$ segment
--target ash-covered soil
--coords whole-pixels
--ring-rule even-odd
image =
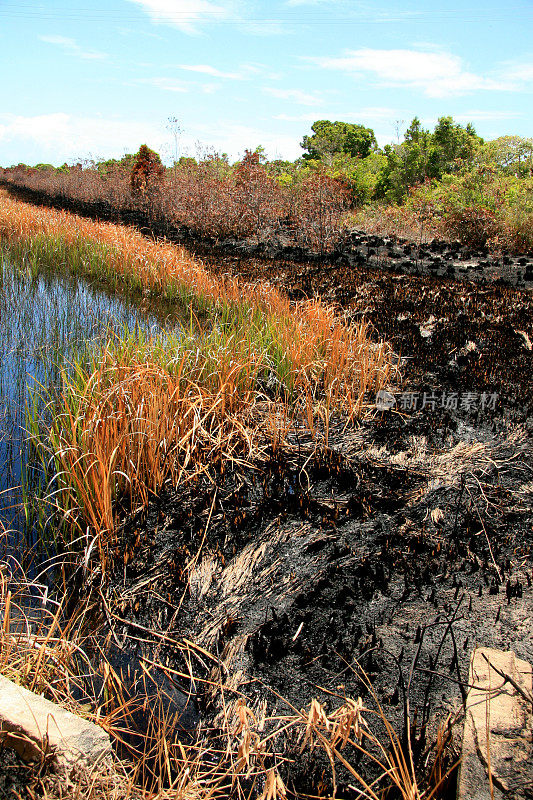
[[[204,729],[221,723],[226,703],[243,693],[258,717],[293,706],[300,709],[316,698],[330,709],[348,696],[374,702],[361,674],[363,669],[388,717],[401,736],[409,715],[416,756],[432,741],[437,723],[459,708],[466,686],[470,653],[476,645],[513,649],[521,658],[532,661],[533,405],[533,299],[530,293],[505,287],[335,267],[319,269],[292,264],[229,261],[212,268],[239,271],[251,280],[268,278],[296,297],[318,295],[339,305],[349,318],[370,320],[378,337],[389,340],[401,359],[401,382],[391,388],[397,402],[389,411],[375,411],[355,426],[333,419],[326,442],[324,432],[314,441],[305,429],[295,430],[284,448],[266,453],[258,464],[228,466],[179,489],[168,488],[142,518],[129,521],[117,552],[117,568],[109,592],[118,633],[137,635],[137,652],[148,652],[186,675],[190,671],[214,684],[176,679],[180,703],[188,696],[185,726],[201,718]],[[317,795],[319,785],[327,786],[327,761],[299,755],[288,740],[285,751],[295,757],[279,768],[290,789]],[[354,796],[348,774],[339,771],[340,796]],[[169,639],[193,642],[185,651],[169,645]],[[353,763],[365,772],[367,766],[352,752]]]

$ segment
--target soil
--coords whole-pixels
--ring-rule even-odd
[[[533,298],[531,293],[496,284],[485,285],[338,265],[329,267],[215,259],[210,269],[238,272],[249,280],[268,279],[296,297],[317,295],[339,306],[350,320],[368,319],[378,335],[390,341],[400,358],[401,378],[391,389],[397,403],[347,428],[344,419],[332,420],[329,432],[313,440],[304,429],[294,432],[288,445],[252,465],[227,468],[177,490],[168,487],[143,517],[129,522],[120,548],[129,563],[114,576],[112,590],[120,634],[156,631],[155,638],[145,633],[137,654],[148,651],[185,674],[192,658],[194,673],[219,683],[215,688],[181,680],[184,728],[190,728],[200,717],[204,728],[220,726],[224,684],[228,697],[244,693],[257,715],[279,713],[306,707],[314,697],[331,710],[349,696],[373,705],[377,699],[401,737],[410,719],[412,743],[419,766],[428,761],[437,726],[458,712],[465,693],[470,653],[477,644],[514,650],[518,656],[532,662],[533,394]],[[280,769],[287,785],[295,792],[317,794],[317,786],[328,786],[326,759],[300,757],[288,738],[283,751],[295,758]],[[167,646],[160,636],[189,641],[215,656],[216,665],[200,655]],[[349,774],[339,771],[339,796],[352,797]],[[373,769],[354,753],[349,757],[365,774]],[[453,779],[446,790],[453,797]],[[418,409],[409,408],[416,396]]]
[[[0,796],[9,800],[28,800],[31,796],[28,790],[33,781],[33,771],[19,757],[15,751],[2,746],[0,749]]]

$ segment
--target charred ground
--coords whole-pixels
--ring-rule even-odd
[[[303,428],[292,433],[288,444],[251,465],[214,465],[209,474],[178,490],[169,487],[143,517],[128,521],[116,552],[117,569],[109,592],[118,633],[141,636],[136,655],[149,652],[187,674],[187,659],[160,638],[188,639],[215,656],[213,662],[191,654],[196,673],[214,682],[211,686],[182,680],[176,702],[187,702],[189,726],[199,717],[206,731],[220,723],[223,703],[218,686],[225,685],[226,697],[245,694],[252,709],[303,707],[315,696],[328,707],[347,695],[373,702],[361,670],[367,674],[383,707],[401,734],[409,716],[415,753],[420,756],[431,743],[436,724],[460,707],[472,647],[483,645],[514,649],[521,658],[533,659],[530,623],[533,607],[531,538],[533,514],[533,410],[532,379],[533,299],[530,293],[497,284],[481,284],[344,267],[226,260],[215,260],[212,269],[238,272],[249,280],[268,279],[296,297],[317,295],[340,306],[349,318],[369,320],[401,357],[401,378],[396,392],[435,393],[497,393],[495,408],[401,410],[376,411],[355,427],[338,418],[314,440]],[[295,759],[280,768],[289,788],[314,794],[326,783],[327,765],[321,758],[304,759],[290,739],[283,746]],[[344,796],[352,794],[344,775]]]

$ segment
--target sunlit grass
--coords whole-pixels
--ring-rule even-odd
[[[330,415],[337,412],[352,421],[363,413],[366,394],[387,385],[392,369],[391,348],[372,340],[367,324],[348,325],[333,309],[315,300],[294,303],[268,283],[245,284],[234,278],[214,276],[179,247],[147,240],[129,228],[86,220],[67,213],[23,204],[0,194],[0,235],[3,248],[34,271],[53,268],[131,292],[171,301],[192,321],[179,332],[152,337],[125,332],[62,371],[60,396],[53,399],[49,445],[56,469],[55,500],[69,517],[99,536],[102,558],[115,528],[117,508],[143,506],[170,479],[174,484],[231,459],[254,460],[265,446],[279,445],[294,420],[302,419],[313,432],[325,423],[326,437]]]

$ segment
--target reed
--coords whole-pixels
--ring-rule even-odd
[[[54,268],[123,288],[130,293],[161,297],[186,310],[192,323],[178,332],[149,337],[137,331],[112,338],[89,356],[82,356],[62,372],[60,395],[52,400],[50,446],[56,469],[55,500],[65,515],[99,537],[102,559],[116,527],[116,512],[146,504],[168,479],[175,483],[233,458],[254,460],[272,442],[280,443],[279,419],[285,436],[288,420],[303,419],[315,430],[320,421],[337,412],[352,420],[364,413],[365,395],[386,385],[393,369],[390,347],[373,339],[367,323],[350,324],[316,299],[294,303],[267,283],[245,284],[234,278],[215,277],[178,247],[148,240],[132,229],[86,220],[61,211],[39,208],[0,195],[0,237],[3,247],[33,270]],[[281,412],[270,413],[275,405]]]

